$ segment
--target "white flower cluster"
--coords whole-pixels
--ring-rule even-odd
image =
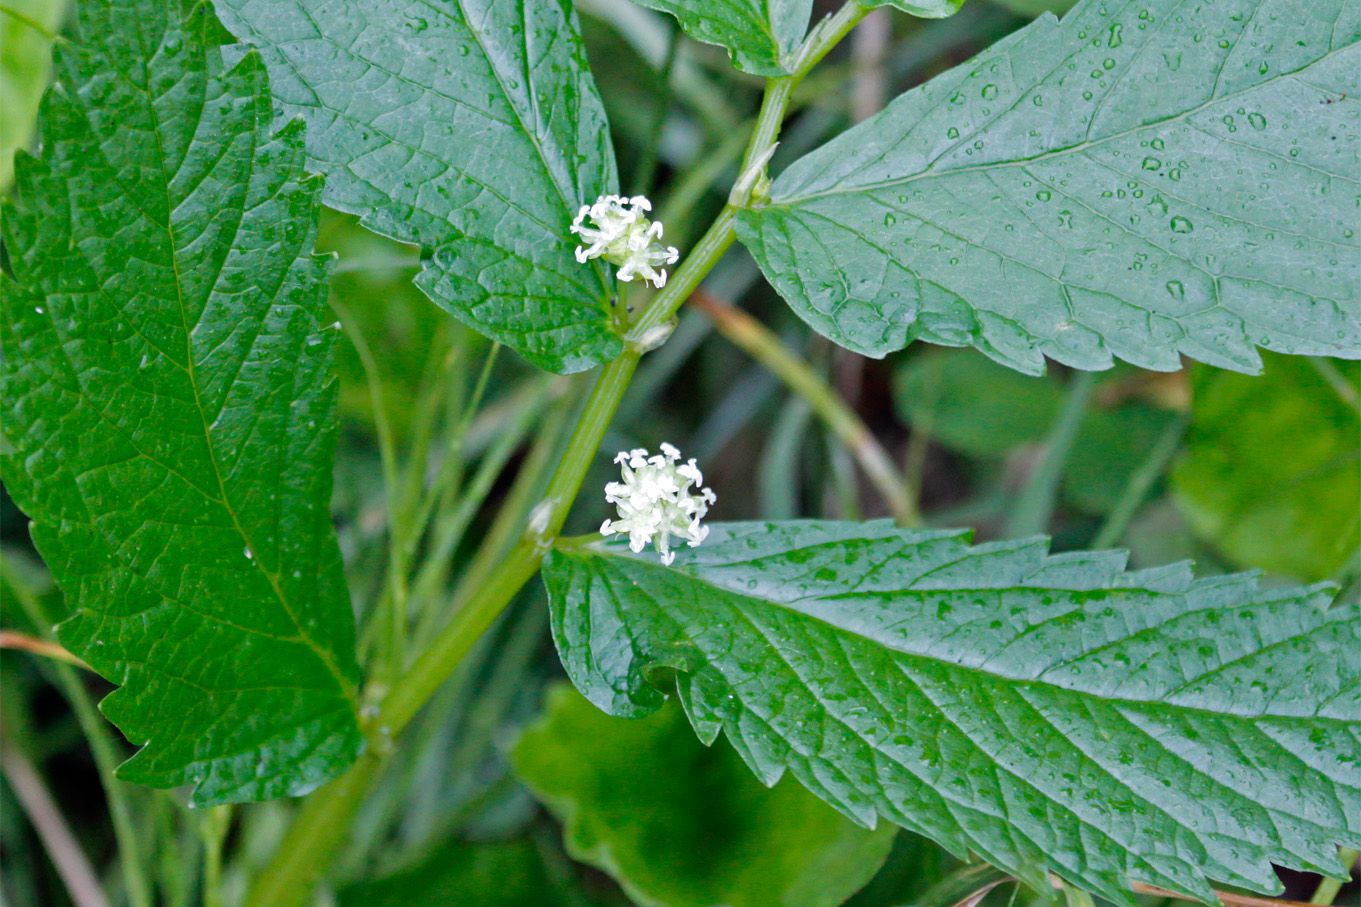
[[[627,197],[608,195],[599,197],[593,205],[582,205],[571,227],[571,232],[578,235],[583,244],[574,251],[578,262],[583,263],[595,258],[602,258],[618,267],[617,277],[621,281],[628,282],[639,276],[659,288],[665,285],[668,273],[659,266],[675,264],[680,254],[676,248],[661,245],[662,223],[650,221],[644,214],[651,211],[651,203],[643,196]],[[594,225],[586,224],[588,218]]]
[[[672,564],[676,553],[670,549],[670,535],[684,540],[692,547],[699,545],[709,534],[700,522],[716,499],[711,489],[700,487],[703,479],[694,459],[679,464],[680,452],[670,444],[662,443],[660,454],[649,457],[647,450],[641,448],[619,453],[614,461],[621,465],[622,481],[606,484],[606,502],[617,505],[618,519],[604,521],[600,530],[603,535],[626,533],[629,537],[629,546],[636,554],[654,540],[663,564]]]

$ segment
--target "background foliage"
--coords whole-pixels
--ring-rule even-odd
[[[226,0],[218,9],[229,29],[284,36],[270,64],[276,102],[306,120],[313,147],[342,148],[328,183],[317,249],[338,253],[329,281],[330,313],[308,300],[308,325],[279,332],[291,362],[335,338],[339,423],[333,508],[344,565],[318,558],[350,581],[361,658],[396,659],[379,604],[390,594],[385,565],[420,540],[434,552],[408,590],[415,640],[428,639],[457,598],[457,576],[490,568],[472,557],[482,539],[505,542],[541,489],[515,482],[557,449],[583,384],[535,370],[525,360],[567,374],[614,352],[599,306],[609,291],[553,243],[578,200],[618,186],[635,193],[656,186],[670,241],[686,248],[721,205],[759,97],[759,80],[730,76],[730,59],[749,75],[784,72],[803,20],[831,12],[823,3],[726,3],[733,29],[713,44],[674,3],[681,21],[617,0],[578,3],[582,47],[563,40],[522,79],[515,41],[487,45],[463,22],[431,24],[415,4],[387,3],[382,14],[403,16],[404,43],[360,47],[370,67],[324,41],[283,41],[304,28],[305,4]],[[471,904],[835,904],[865,885],[852,904],[946,906],[1001,879],[907,830],[861,830],[789,779],[766,791],[741,760],[778,776],[772,752],[714,737],[724,713],[709,700],[630,722],[602,714],[560,684],[543,589],[533,583],[412,729],[361,817],[334,874],[339,904],[398,904],[428,898]],[[1262,588],[1333,578],[1349,603],[1358,599],[1358,369],[1334,360],[1267,356],[1263,378],[1197,367],[1165,374],[1123,365],[1094,379],[1052,364],[1046,377],[1027,377],[991,359],[1036,368],[1040,360],[982,329],[969,340],[990,354],[887,343],[873,323],[854,347],[887,357],[871,361],[829,345],[780,275],[778,256],[754,242],[755,258],[733,251],[706,284],[712,296],[757,315],[837,389],[900,467],[929,527],[976,526],[979,542],[1052,532],[1055,552],[1126,546],[1136,570],[1194,556],[1201,577],[1240,567],[1266,567]],[[131,750],[92,708],[109,686],[74,667],[6,650],[0,654],[5,783],[0,788],[3,898],[15,904],[67,903],[74,891],[51,821],[76,831],[74,849],[132,905],[193,903],[211,889],[233,903],[276,848],[291,806],[281,803],[187,811],[187,791],[152,791],[112,777]],[[711,313],[687,308],[670,343],[646,359],[605,444],[620,449],[670,440],[703,463],[722,518],[875,518],[890,512],[880,490],[858,473],[853,449],[799,397],[717,332]],[[879,14],[862,28],[881,37],[851,41],[798,90],[772,173],[800,158],[904,90],[952,69],[1060,2],[970,3],[950,19]],[[27,144],[60,3],[28,0],[1,8],[0,151]],[[340,71],[377,104],[414,105],[451,133],[478,132],[490,150],[477,177],[488,193],[458,199],[459,224],[437,222],[456,187],[433,133],[383,135],[356,127],[341,88],[316,76]],[[61,597],[34,556],[24,516],[43,519],[34,501],[3,498],[3,625],[38,637],[80,603]],[[232,68],[239,126],[269,151],[203,165],[274,168],[305,209],[317,187],[299,173],[297,133],[267,134],[247,83],[261,62],[251,55]],[[453,110],[443,102],[460,66],[383,77],[430,43],[476,53],[486,111]],[[536,74],[575,68],[586,53],[593,71],[548,100],[573,117],[548,116],[529,129],[540,143],[499,127],[537,110]],[[528,274],[556,324],[524,334],[505,300]],[[501,211],[508,194],[516,213],[499,224],[502,251],[443,243]],[[79,230],[53,211],[13,229],[57,246],[76,244]],[[1113,353],[1140,364],[1176,369],[1174,348],[1140,340]],[[907,229],[858,199],[830,212],[850,224]],[[563,34],[572,12],[542,3],[526,29],[540,38]],[[233,540],[224,557],[249,602],[253,565]],[[1280,840],[1245,856],[1320,869]],[[606,509],[588,493],[567,528],[593,531]],[[788,187],[820,160],[815,156],[774,187],[777,206],[799,207]],[[50,438],[6,439],[5,456],[40,456]],[[891,112],[844,141],[875,151]],[[1089,586],[1123,582],[1112,560],[1091,560]],[[992,846],[989,855],[1043,888],[1036,869]],[[196,206],[190,192],[165,214],[212,217],[222,206]],[[1308,896],[1316,878],[1282,868],[1289,895]],[[954,3],[893,3],[920,16],[945,16]],[[242,671],[270,671],[272,656],[242,649]],[[1092,349],[1048,347],[1057,359],[1091,365]],[[1041,895],[1005,884],[988,895],[1000,904]],[[414,493],[427,481],[440,491],[438,508],[423,512]],[[6,240],[6,268],[22,271],[25,245]],[[1166,221],[1189,261],[1205,233],[1180,234]],[[92,166],[85,192],[117,194]],[[117,21],[99,30],[101,42],[144,23]],[[794,312],[759,279],[758,262],[795,306]],[[1251,343],[1220,364],[1253,368]],[[747,231],[771,230],[775,209],[748,219]],[[80,65],[79,28],[59,59]],[[1219,855],[1231,882],[1245,854]],[[600,463],[585,484],[598,489],[613,470]],[[1250,340],[1273,348],[1297,342],[1264,334]],[[900,102],[929,117],[931,96]],[[525,356],[501,353],[467,323]],[[1042,22],[1025,40],[1046,40],[1056,26]],[[1139,230],[1117,252],[1138,258]],[[968,110],[991,101],[983,79]],[[171,706],[195,715],[202,706],[181,698]],[[395,164],[417,160],[419,180]],[[1162,593],[1186,577],[1164,573]],[[72,426],[70,449],[90,430]],[[1264,615],[1278,596],[1259,592]],[[1315,337],[1300,352],[1327,351]],[[344,332],[314,330],[338,319]],[[846,796],[843,812],[866,812]]]

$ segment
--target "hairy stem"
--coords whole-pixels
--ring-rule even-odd
[[[914,526],[920,523],[914,500],[889,456],[857,414],[849,408],[832,387],[802,359],[784,348],[777,336],[757,320],[699,290],[691,296],[692,303],[709,317],[723,336],[742,349],[780,378],[794,392],[806,400],[814,412],[855,457],[864,472],[882,496],[899,525]]]

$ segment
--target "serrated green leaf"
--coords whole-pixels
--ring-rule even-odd
[[[870,880],[892,846],[893,832],[888,826],[873,832],[857,827],[796,784],[786,782],[769,791],[760,785],[726,744],[707,748],[698,742],[679,708],[669,706],[639,721],[622,721],[603,714],[565,684],[551,689],[543,718],[524,732],[512,753],[516,772],[563,822],[568,853],[614,876],[636,903],[650,907],[767,907],[835,907]]]
[[[228,68],[216,43],[221,31],[205,7],[158,0],[82,0],[74,37],[57,48],[57,88],[48,94],[40,121],[42,158],[20,157],[14,205],[4,210],[4,238],[13,275],[0,278],[0,413],[6,435],[0,453],[7,488],[33,521],[32,536],[75,611],[59,632],[64,644],[121,687],[102,702],[103,711],[141,750],[119,770],[122,778],[159,787],[194,784],[194,805],[302,794],[341,772],[362,748],[355,707],[354,626],[329,510],[335,391],[329,372],[334,331],[325,326],[325,262],[312,254],[321,182],[304,171],[301,123],[271,134],[272,111],[264,67],[254,54]]]
[[[867,0],[862,0],[863,5],[872,7],[885,6],[890,6],[912,15],[924,18],[945,18],[954,14],[962,7],[964,0]]]
[[[64,0],[7,0],[0,12],[0,77],[0,191],[9,187],[13,174],[13,157],[16,150],[27,147],[32,136],[39,103],[49,78],[51,37],[59,28],[65,7]]]
[[[1354,400],[1344,400],[1309,362],[1270,356],[1264,377],[1254,379],[1198,368],[1193,379],[1193,420],[1185,455],[1172,474],[1176,501],[1192,527],[1237,565],[1259,567],[1308,580],[1332,577],[1361,549],[1361,418]],[[1361,395],[1361,368],[1346,362],[1340,378]]]
[[[924,427],[940,444],[973,457],[996,458],[1011,452],[1021,445],[1044,442],[1064,404],[1064,387],[1050,376],[1025,376],[969,351],[939,351],[908,361],[895,375],[895,399],[907,422]],[[1083,419],[1064,468],[1063,491],[1068,501],[1088,512],[1106,513],[1116,505],[1132,474],[1146,461],[1150,449],[1177,416],[1167,410],[1132,401],[1111,406],[1093,405]]]
[[[956,346],[971,345],[1014,369],[1039,374],[1046,356],[1081,369],[1106,369],[1116,357],[1158,371],[1179,368],[1179,354],[1247,373],[1261,369],[1256,346],[1297,354],[1361,357],[1361,301],[1358,297],[1356,214],[1361,145],[1354,100],[1361,92],[1361,8],[1348,0],[1230,0],[1189,6],[1177,0],[1085,0],[1061,21],[1045,16],[966,63],[898,99],[881,113],[791,166],[775,180],[769,206],[741,213],[737,230],[772,283],[808,323],[834,342],[879,357],[915,339]]]
[[[1361,615],[1356,607],[1326,609],[1328,588],[1260,591],[1250,574],[1194,580],[1186,564],[1127,574],[1119,552],[1046,555],[1043,539],[970,546],[962,533],[903,531],[884,523],[809,522],[716,524],[704,546],[681,552],[672,568],[613,544],[592,543],[553,552],[545,568],[555,639],[570,678],[593,703],[612,714],[634,716],[656,710],[663,694],[648,681],[669,668],[691,721],[705,740],[724,732],[755,773],[769,784],[786,772],[845,813],[868,825],[882,817],[928,836],[960,855],[970,851],[1042,888],[1046,869],[1104,897],[1127,904],[1130,880],[1159,885],[1212,901],[1209,879],[1264,891],[1281,890],[1270,863],[1340,874],[1335,844],[1361,842],[1361,709]]]
[[[276,99],[286,113],[306,119],[309,161],[327,175],[325,200],[332,207],[360,215],[365,227],[423,247],[427,255],[416,284],[437,303],[474,329],[509,346],[540,367],[565,373],[583,370],[615,357],[623,345],[608,324],[612,282],[604,266],[578,264],[570,226],[580,206],[616,189],[617,178],[609,130],[580,42],[577,19],[567,0],[512,4],[472,0],[435,4],[420,0],[358,0],[320,13],[307,0],[215,0],[224,22],[241,40],[258,47],[270,70]]]
[[[669,0],[634,0],[641,5],[668,13],[675,17],[687,34],[693,39],[726,48],[735,67],[745,72],[768,77],[777,77],[791,72],[792,56],[799,46],[807,30],[813,5],[812,0]]]

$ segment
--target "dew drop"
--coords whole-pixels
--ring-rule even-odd
[[[1174,216],[1170,222],[1170,228],[1174,233],[1183,234],[1191,233],[1193,229],[1193,224],[1186,218],[1182,216]]]
[[[896,225],[897,221],[895,215],[891,213],[885,213],[883,220],[884,226],[889,227]]]
[[[986,100],[990,100],[994,99],[998,96],[999,90],[997,86],[993,83],[989,83],[984,85],[981,91],[981,96]]]
[[[1248,115],[1248,121],[1251,127],[1257,131],[1261,131],[1265,129],[1267,124],[1266,118],[1260,112],[1255,112]]]
[[[243,550],[243,553],[246,559],[253,560],[253,553],[249,547],[245,547]]]
[[[1185,290],[1183,283],[1177,280],[1173,280],[1166,283],[1166,289],[1170,296],[1179,301],[1184,300]]]
[[[1120,23],[1116,22],[1109,27],[1108,34],[1108,47],[1116,48],[1122,45],[1122,27]]]
[[[1146,171],[1158,171],[1161,167],[1161,162],[1159,159],[1150,156],[1144,158],[1141,164],[1142,169]]]
[[[1048,190],[1041,190],[1037,192],[1035,197],[1040,201],[1045,202],[1051,200],[1052,196],[1051,192]]]
[[[955,127],[950,127],[947,131],[947,138],[952,139],[956,139],[960,136],[959,130]]]

